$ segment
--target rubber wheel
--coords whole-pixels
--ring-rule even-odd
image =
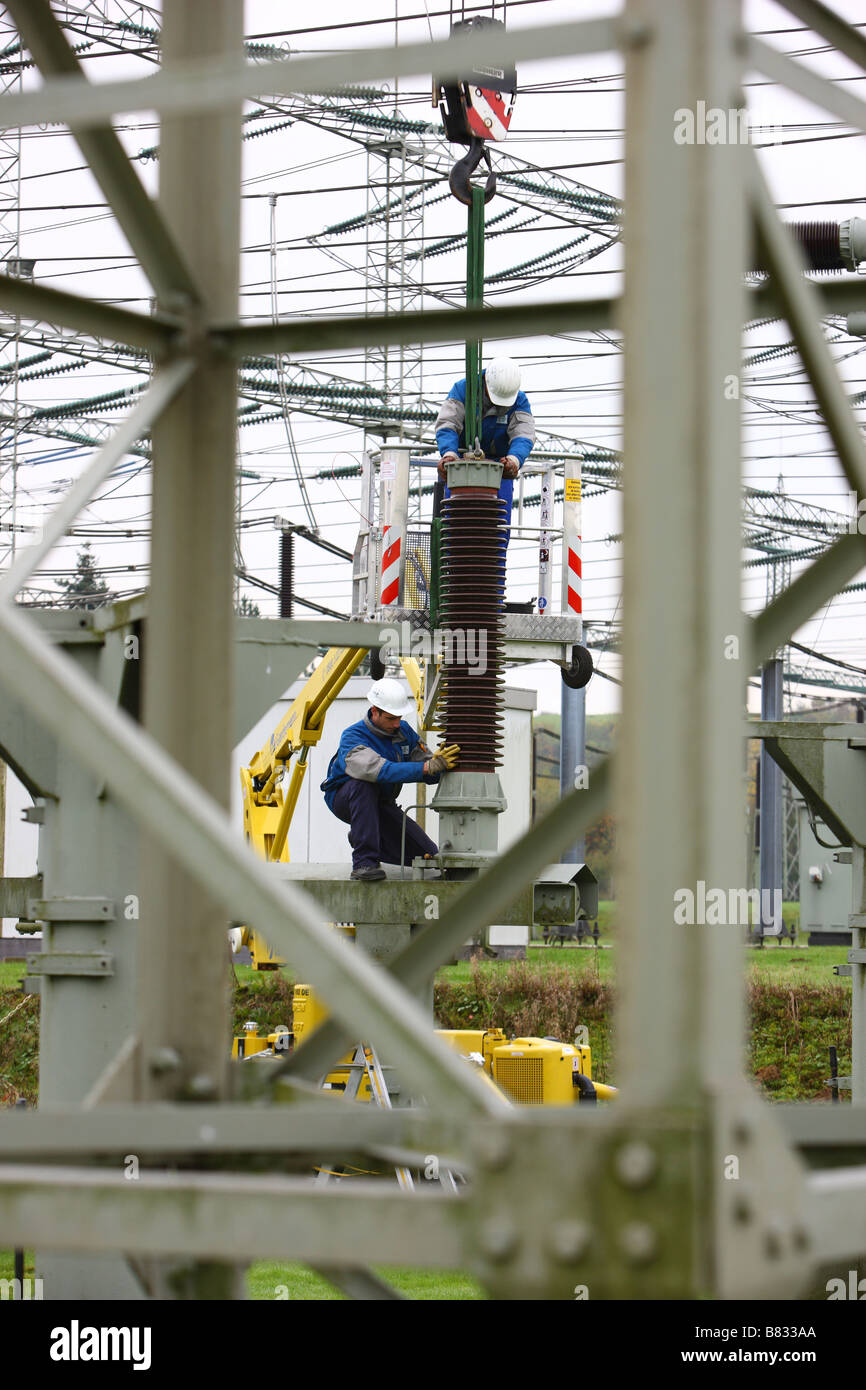
[[[386,673],[386,668],[381,658],[379,649],[371,649],[369,655],[370,674],[374,681],[382,680]]]
[[[579,646],[573,647],[571,667],[561,667],[562,680],[570,689],[580,689],[586,687],[594,672],[594,666],[591,654],[587,648]]]

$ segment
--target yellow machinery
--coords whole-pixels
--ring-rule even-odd
[[[238,1060],[244,1060],[256,1056],[261,1057],[283,1055],[290,1049],[292,1036],[287,1027],[280,1025],[272,1033],[262,1036],[258,1031],[258,1024],[249,1021],[244,1027],[243,1034],[233,1039],[231,1058]]]
[[[612,1099],[617,1089],[592,1080],[591,1050],[588,1045],[568,1044],[549,1038],[508,1038],[500,1028],[484,1030],[437,1030],[437,1036],[470,1063],[482,1068],[487,1077],[515,1103],[566,1106],[572,1103]],[[255,1024],[248,1024],[244,1037],[234,1039],[232,1054],[234,1058],[275,1056],[285,1052],[293,1036],[294,1046],[309,1036],[327,1016],[327,1010],[319,1003],[308,986],[298,985],[294,992],[294,1036],[282,1028],[266,1036],[259,1036]],[[354,1054],[347,1054],[327,1077],[326,1090],[338,1093],[345,1091]],[[372,1099],[372,1087],[369,1075],[364,1075],[357,1096],[358,1100]]]
[[[438,1030],[437,1035],[462,1056],[476,1062],[513,1101],[524,1104],[569,1105],[575,1102],[613,1098],[616,1089],[591,1080],[591,1048],[587,1045],[573,1045],[546,1038],[516,1038],[508,1040],[500,1028],[485,1030]]]

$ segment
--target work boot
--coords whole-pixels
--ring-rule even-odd
[[[370,864],[352,870],[350,878],[354,880],[358,880],[370,882],[383,880],[387,877],[384,870],[379,864]]]

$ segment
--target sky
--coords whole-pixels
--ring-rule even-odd
[[[375,283],[387,251],[391,264],[390,311],[460,305],[465,290],[465,251],[440,246],[465,230],[465,208],[448,195],[443,174],[431,175],[421,220],[411,217],[383,221],[341,232],[326,231],[399,196],[400,160],[364,148],[376,131],[336,114],[327,97],[248,104],[245,129],[240,313],[244,321],[382,310],[386,304]],[[314,523],[326,538],[351,551],[359,521],[359,480],[339,475],[378,440],[355,426],[293,408],[287,426],[278,389],[298,377],[384,384],[385,363],[350,351],[282,360],[267,393],[246,380],[241,405],[251,410],[239,429],[242,563],[246,572],[270,585],[277,583],[277,519],[310,520],[289,454],[289,429],[304,476]],[[34,258],[36,281],[148,311],[152,293],[69,134],[51,126],[25,131],[20,149],[21,199],[19,255]],[[82,407],[65,420],[34,420],[31,413],[143,384],[148,364],[117,359],[107,345],[63,343],[50,334],[51,359],[22,369],[18,389],[19,431],[5,430],[0,458],[0,523],[9,524],[14,471],[16,525],[36,527],[91,456],[86,445],[47,433],[56,427],[100,438],[129,410],[128,400]],[[618,199],[623,194],[623,59],[613,53],[519,65],[517,101],[508,140],[492,158],[523,160],[533,181],[557,175]],[[790,496],[845,511],[847,490],[784,323],[753,326],[743,336],[747,358],[771,354],[746,369],[743,414],[744,481],[773,490],[780,475]],[[489,207],[486,260],[488,304],[619,293],[623,258],[610,226],[501,185]],[[866,216],[866,200],[855,172],[862,164],[863,136],[853,136],[830,115],[751,73],[745,84],[759,157],[787,218]],[[621,447],[621,353],[616,336],[578,332],[496,343],[496,351],[517,358],[540,430],[585,446]],[[442,0],[321,0],[312,13],[271,0],[248,0],[246,36],[294,57],[447,37],[452,11]],[[123,595],[147,587],[149,478],[145,460],[130,455],[47,563],[36,587],[48,597],[88,538],[113,591]],[[588,622],[616,624],[622,613],[619,493],[588,488],[583,512],[584,608]],[[778,5],[758,0],[745,6],[748,27],[817,71],[861,88],[853,66],[820,43]],[[451,155],[430,100],[430,72],[378,86],[354,106],[365,112],[430,123],[429,133],[411,133],[410,144],[448,161]],[[387,359],[388,387],[402,378],[404,405],[436,405],[463,370],[463,345],[455,342]],[[866,593],[856,592],[834,598],[798,635],[803,644],[859,666],[866,665]],[[297,594],[344,613],[351,605],[350,566],[302,540],[296,546]],[[86,73],[94,82],[153,71],[154,51],[145,34],[127,40],[142,51],[121,55],[94,36],[82,19],[75,32]],[[146,187],[157,192],[159,130],[151,117],[120,119],[117,131]],[[615,4],[510,0],[508,29],[618,12]],[[507,596],[527,600],[537,593],[537,538],[511,540]],[[589,714],[618,709],[619,658],[606,651],[586,695]],[[537,689],[540,709],[559,709],[560,675],[549,663],[512,671],[508,681]],[[863,343],[833,327],[829,334],[849,391],[863,390]],[[766,566],[743,568],[743,608],[755,614],[766,602]],[[157,24],[159,9],[106,0],[109,15]],[[238,586],[266,617],[277,612],[276,599],[252,583]],[[23,327],[21,359],[38,354],[45,330]],[[834,9],[853,20],[861,13],[857,0],[837,0]],[[405,177],[417,188],[419,164],[410,160]],[[8,418],[11,392],[7,384],[0,405]],[[588,245],[572,245],[589,228]]]

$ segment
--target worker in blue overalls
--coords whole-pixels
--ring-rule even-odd
[[[482,374],[482,425],[480,441],[485,457],[503,461],[503,477],[498,494],[504,505],[506,528],[510,521],[514,480],[530,453],[536,438],[535,425],[529,400],[520,388],[520,367],[509,358],[494,358]],[[474,450],[475,438],[467,439],[465,424],[466,378],[454,384],[439,412],[435,426],[436,439],[440,454],[439,474],[442,479],[446,478],[445,464],[458,459],[460,449]]]
[[[350,826],[349,841],[352,848],[352,879],[374,881],[386,878],[381,862],[411,865],[414,858],[437,854],[437,846],[395,802],[405,782],[437,783],[441,774],[456,767],[460,747],[452,744],[432,756],[410,724],[402,717],[412,710],[412,699],[399,680],[387,677],[373,683],[367,696],[370,707],[366,716],[345,730],[321,788],[330,811]]]

